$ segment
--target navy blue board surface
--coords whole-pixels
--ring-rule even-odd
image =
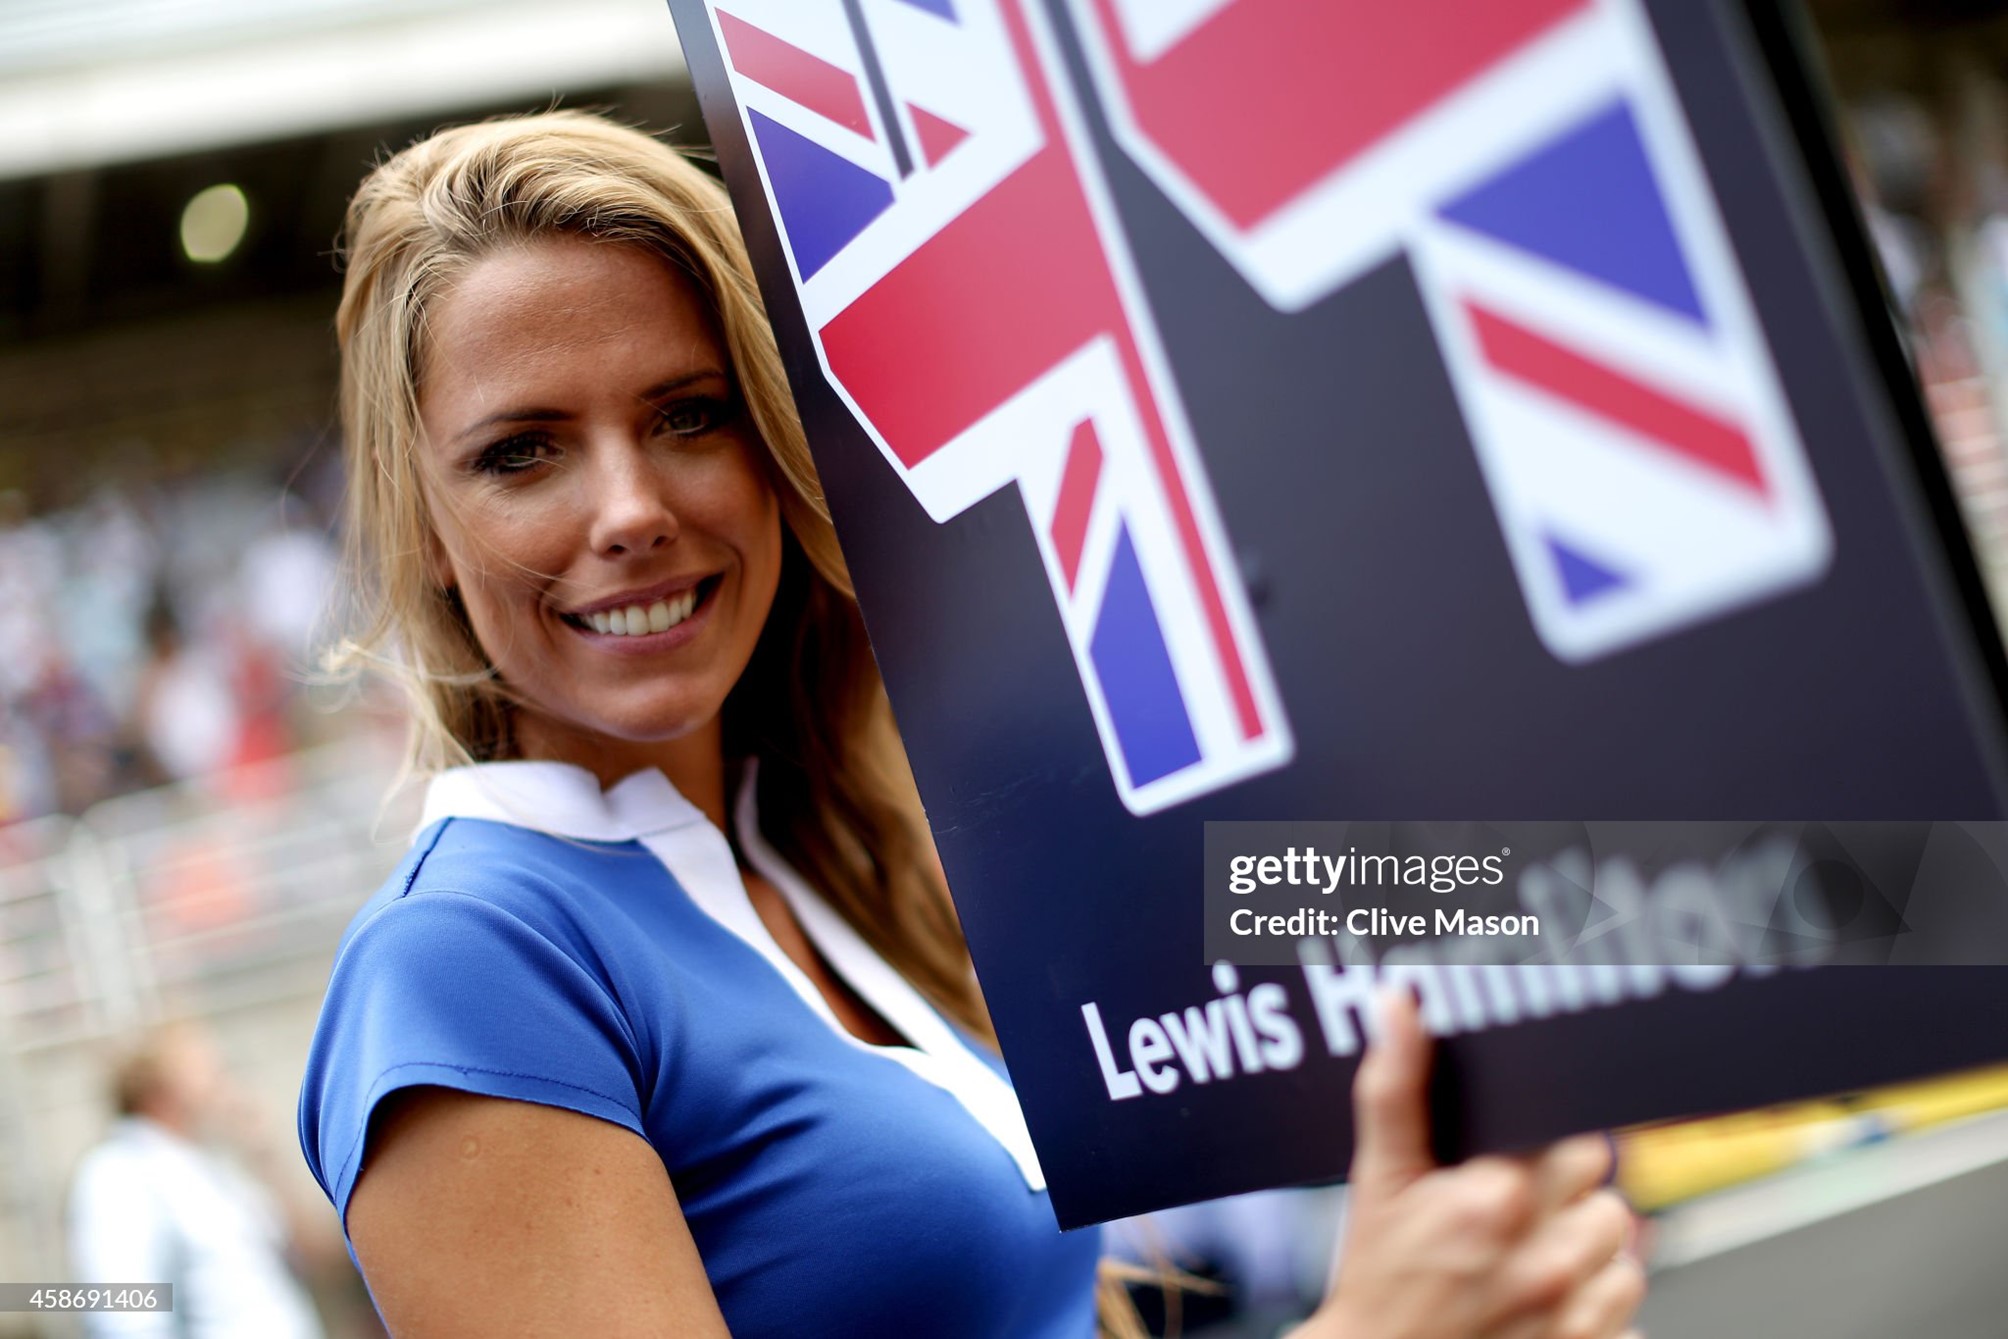
[[[791,31],[788,17],[825,7],[670,0],[715,145],[740,212],[928,813],[1063,1224],[1073,1225],[1245,1189],[1341,1175],[1349,1153],[1350,1057],[1330,1055],[1301,972],[1246,968],[1223,986],[1201,954],[1201,825],[1208,819],[1999,818],[2002,721],[1960,539],[1933,517],[1932,490],[1904,438],[1901,397],[1837,257],[1849,223],[1822,213],[1784,110],[1771,52],[1735,7],[1652,0],[1641,6],[1718,214],[1723,258],[1706,262],[1707,220],[1666,190],[1665,107],[1644,96],[1586,97],[1538,138],[1425,198],[1410,229],[1301,284],[1224,242],[1111,123],[1081,30],[1117,0],[1023,6],[1096,174],[1150,320],[1170,438],[1191,442],[1202,551],[1225,576],[1222,618],[1178,623],[1156,558],[1177,528],[1149,510],[1069,512],[1067,478],[1125,478],[1120,434],[1056,436],[1048,483],[945,486],[899,433],[957,392],[921,348],[889,347],[882,378],[901,408],[832,387],[854,349],[834,290],[869,286],[855,256],[988,134],[912,102],[888,123],[843,16]],[[2008,1054],[2005,973],[1970,967],[1796,971],[1447,1036],[1438,1098],[1444,1151],[1523,1146],[1567,1131],[1834,1090]],[[1798,530],[1750,541],[1755,585],[1672,589],[1664,549],[1634,549],[1514,453],[1515,415],[1552,412],[1526,385],[1562,387],[1610,421],[1654,426],[1728,494],[1741,487]],[[1264,981],[1284,990],[1303,1056],[1116,1099],[1083,1019],[1087,1003],[1106,1021],[1119,1071],[1128,1022],[1251,994]],[[1544,332],[1520,302],[1515,255],[1586,311],[1604,309],[1703,368],[1760,347],[1777,413],[1698,410]],[[1217,763],[1224,728],[1179,696],[1192,627],[1229,628],[1249,653],[1252,713],[1289,742],[1207,790],[1162,790]],[[856,80],[855,105],[813,81],[781,90],[748,82],[748,67],[788,82],[725,23],[758,25]],[[868,34],[979,21],[975,0],[865,0]],[[975,273],[939,292],[942,330],[983,322],[958,306],[996,277]],[[1038,248],[997,265],[1036,287]],[[818,99],[830,132],[772,98]],[[879,84],[910,94],[890,44]],[[1005,363],[1039,339],[1029,325],[1000,345]],[[1577,450],[1572,421],[1553,410],[1558,450]],[[845,207],[817,212],[815,179]]]

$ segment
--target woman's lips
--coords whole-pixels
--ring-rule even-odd
[[[637,603],[586,615],[562,614],[560,620],[597,644],[613,649],[656,650],[688,639],[709,609],[720,579],[713,576],[679,595],[645,604]]]

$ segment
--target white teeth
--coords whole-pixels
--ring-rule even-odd
[[[680,596],[656,602],[646,607],[638,604],[619,609],[594,612],[583,616],[583,621],[600,634],[635,636],[668,631],[690,616],[698,601],[698,591],[694,588]]]

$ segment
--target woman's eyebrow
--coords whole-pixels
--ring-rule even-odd
[[[663,380],[643,392],[636,398],[647,403],[654,403],[690,386],[708,380],[728,381],[723,371],[715,368],[704,368]]]
[[[503,423],[550,422],[561,421],[571,416],[565,412],[553,409],[527,408],[504,410],[488,415],[460,431],[453,439],[456,445],[485,432],[495,426]]]
[[[573,417],[567,411],[545,408],[512,408],[489,414],[469,425],[454,436],[456,445],[478,436],[499,424],[510,423],[558,422]],[[723,371],[715,368],[706,368],[665,379],[639,393],[636,398],[639,402],[654,403],[694,384],[709,380],[728,381]]]

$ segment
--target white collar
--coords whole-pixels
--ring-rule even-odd
[[[452,768],[435,776],[428,787],[419,831],[446,817],[481,818],[579,840],[623,842],[697,823],[709,824],[705,814],[682,796],[659,769],[638,770],[603,792],[596,776],[580,766],[552,761],[509,761]]]
[[[819,989],[777,945],[748,899],[731,845],[700,809],[680,794],[660,769],[639,770],[603,792],[595,775],[575,765],[544,761],[479,763],[442,772],[429,785],[419,831],[449,816],[483,819],[578,840],[608,842],[638,841],[656,855],[699,907],[761,955],[811,1011],[846,1042],[897,1062],[950,1093],[1013,1159],[1031,1190],[1044,1190],[1045,1183],[1020,1107],[1009,1085],[972,1051],[917,990],[891,967],[765,842],[757,818],[757,765],[747,762],[732,816],[749,863],[783,893],[805,933],[838,975],[913,1045],[881,1048],[858,1039],[837,1019]]]

